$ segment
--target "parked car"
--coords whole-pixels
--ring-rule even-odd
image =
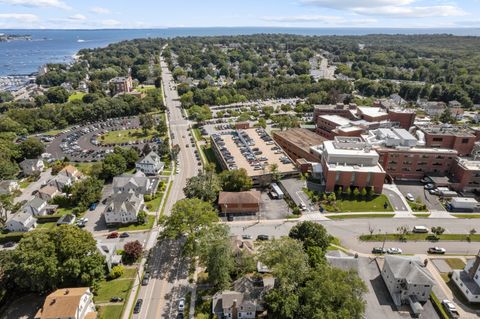
[[[430,194],[435,195],[439,194],[439,190],[436,188],[432,189],[429,189],[428,191]]]
[[[393,248],[388,248],[387,251],[388,254],[402,254],[402,250],[400,248],[396,248],[392,247]]]
[[[4,248],[9,248],[14,246],[15,244],[15,242],[11,241],[9,242],[7,242],[4,244],[3,245]]]
[[[119,236],[118,232],[113,232],[109,234],[108,233],[107,239],[109,239],[118,238]]]
[[[231,215],[227,215],[227,221],[233,221],[234,219],[235,218]]]
[[[406,196],[407,200],[411,201],[415,201],[415,200],[414,196],[410,193],[406,193],[408,194]]]
[[[414,232],[412,233],[428,233],[429,231],[429,229],[427,227],[423,226],[414,226],[412,231]]]
[[[264,240],[269,240],[269,236],[267,235],[258,235],[257,238],[257,240],[266,241]]]
[[[142,304],[143,304],[143,299],[138,299],[134,307],[133,313],[136,314],[138,314],[140,312]]]
[[[123,300],[123,298],[119,297],[112,297],[110,300],[110,302],[122,302]]]
[[[431,247],[428,249],[428,253],[431,254],[444,254],[446,253],[446,249],[444,248],[438,247],[434,246],[436,247]]]
[[[184,298],[180,298],[178,304],[178,311],[183,312],[185,308],[185,300]]]
[[[144,286],[148,285],[149,282],[150,274],[149,272],[145,272],[142,280],[142,285]]]
[[[178,313],[176,318],[179,319],[184,319],[184,314],[182,313]]]
[[[375,254],[384,254],[388,251],[384,248],[379,247],[375,247],[372,249],[372,253]]]
[[[458,318],[460,317],[459,313],[456,308],[456,307],[452,302],[447,299],[445,299],[441,302],[446,311],[451,318]]]
[[[128,232],[124,232],[118,237],[123,238],[131,237],[130,236]]]
[[[435,185],[431,183],[429,183],[424,186],[424,187],[426,190],[430,190],[435,188]]]
[[[252,236],[250,235],[242,235],[242,239],[247,240],[252,239]]]

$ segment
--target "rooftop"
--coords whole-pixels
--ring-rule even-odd
[[[387,114],[384,109],[383,109],[379,107],[358,107],[358,110],[363,114],[372,117],[377,117],[386,116]]]
[[[421,129],[424,133],[428,134],[439,135],[451,135],[469,137],[473,137],[475,136],[472,129],[466,125],[464,126],[448,124],[437,125],[431,124],[424,124],[422,125],[417,125],[419,129]]]
[[[237,192],[220,192],[218,201],[219,205],[224,204],[258,204],[261,200],[261,195],[259,191],[249,190],[251,191]]]
[[[319,135],[306,129],[298,128],[294,128],[283,131],[274,131],[273,134],[274,136],[278,136],[303,149],[309,153],[310,146],[321,144],[326,139]]]
[[[75,318],[77,315],[77,310],[80,304],[80,300],[85,293],[89,292],[89,287],[83,287],[81,288],[71,288],[59,289],[47,296],[44,303],[42,308],[39,311],[36,316],[36,318]]]
[[[394,256],[386,255],[385,258],[385,264],[387,264],[392,272],[394,277],[398,279],[405,279],[408,283],[415,284],[428,284],[432,285],[436,283],[429,271],[424,267],[423,263],[420,258],[416,257],[408,256]]]
[[[459,165],[468,170],[480,170],[480,161],[478,160],[472,160],[463,158],[459,158],[458,161]]]
[[[322,115],[318,117],[334,123],[338,126],[345,126],[350,124],[351,122],[350,120],[344,117],[337,115]]]

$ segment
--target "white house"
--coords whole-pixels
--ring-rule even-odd
[[[14,180],[2,180],[4,181],[0,181],[0,194],[10,194],[15,191],[19,189],[19,184]]]
[[[131,191],[145,195],[154,195],[158,187],[158,178],[151,177],[147,177],[143,172],[137,171],[134,175],[128,174],[124,174],[113,179],[113,193],[123,193]]]
[[[66,175],[60,174],[58,174],[52,179],[48,182],[48,185],[55,187],[60,191],[61,191],[67,186],[72,186],[74,182],[74,180],[73,178]]]
[[[142,194],[131,191],[122,192],[113,194],[109,201],[108,201],[104,212],[104,216],[107,224],[124,224],[133,223],[137,221],[137,217],[139,212],[143,210],[144,206],[144,199]]]
[[[77,168],[72,165],[66,165],[58,174],[58,175],[62,175],[68,177],[74,182],[75,182],[83,178],[84,178],[84,176]]]
[[[59,289],[47,296],[41,309],[37,313],[34,318],[39,319],[66,318],[73,319],[94,319],[98,317],[93,299],[93,294],[88,287],[81,287],[79,288],[67,288]]]
[[[142,159],[137,162],[136,165],[136,169],[141,171],[142,172],[147,175],[156,175],[160,174],[163,170],[165,165],[165,163],[161,161],[161,159],[159,155],[152,151]]]
[[[382,277],[393,300],[396,306],[406,305],[410,305],[415,313],[420,313],[423,309],[420,303],[426,302],[429,298],[431,292],[435,281],[429,271],[426,269],[424,264],[420,258],[408,256],[385,256],[382,272]]]
[[[19,212],[15,214],[6,222],[5,229],[6,229],[11,232],[27,232],[31,230],[36,227],[36,220],[30,213],[24,212]]]
[[[40,159],[26,159],[18,164],[20,165],[20,166],[24,175],[29,176],[37,173],[41,173],[44,170],[45,166],[42,160]]]
[[[34,216],[40,216],[54,213],[56,209],[59,206],[55,205],[48,205],[48,203],[44,200],[38,197],[35,197],[32,199],[23,206],[23,211],[28,213]]]
[[[452,278],[454,282],[459,289],[463,294],[468,301],[472,303],[479,303],[480,301],[480,251],[474,259],[470,259],[463,270],[453,270]]]
[[[117,254],[116,251],[117,251],[117,247],[115,243],[111,242],[98,242],[98,240],[96,246],[99,252],[105,257],[105,261],[107,265],[109,271],[115,266],[121,264],[122,256]]]

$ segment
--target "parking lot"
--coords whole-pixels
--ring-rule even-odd
[[[146,143],[159,143],[162,141],[155,139],[143,139],[116,144],[111,144],[105,145],[100,142],[100,136],[108,132],[139,128],[139,121],[137,117],[131,118],[122,118],[112,119],[105,121],[93,123],[82,126],[75,126],[66,130],[54,137],[41,136],[41,139],[45,142],[47,142],[46,153],[52,154],[50,160],[61,159],[67,157],[70,161],[81,162],[89,162],[101,160],[109,153],[113,152],[114,146],[136,146],[141,150]]]
[[[428,191],[424,189],[424,185],[422,183],[418,182],[409,181],[409,182],[400,181],[396,181],[396,184],[401,193],[405,196],[409,193],[412,194],[415,199],[420,198],[422,202],[426,204],[428,211],[445,211],[445,209],[442,204],[441,204],[437,195],[431,195]]]

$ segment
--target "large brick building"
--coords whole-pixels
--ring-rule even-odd
[[[322,143],[327,139],[306,129],[298,128],[293,128],[283,131],[273,131],[273,138],[277,143],[287,154],[291,159],[295,161],[301,158],[307,159],[307,161],[317,162],[321,161],[318,155],[311,152],[310,147],[318,145]]]
[[[467,156],[471,154],[476,142],[478,139],[475,131],[467,127],[463,127],[447,124],[441,125],[417,125],[417,127],[424,135],[425,143],[425,147],[453,149],[458,151],[459,156]]]
[[[458,158],[455,162],[452,168],[450,176],[453,182],[451,186],[456,190],[465,192],[480,191],[480,160],[474,160]]]

